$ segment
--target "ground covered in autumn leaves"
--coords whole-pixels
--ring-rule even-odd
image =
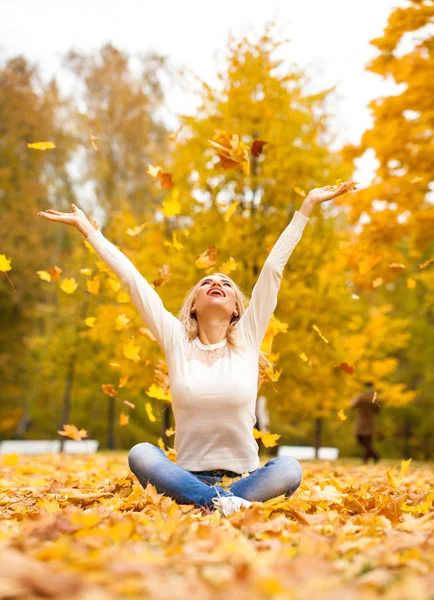
[[[0,598],[62,598],[75,599],[149,598],[153,599],[184,598],[205,600],[209,598],[266,599],[334,599],[383,598],[397,600],[434,598],[434,499],[432,466],[407,462],[364,466],[357,463],[303,463],[304,477],[301,487],[291,499],[278,498],[265,503],[255,503],[249,508],[225,518],[215,511],[208,514],[189,505],[179,506],[169,498],[158,494],[150,484],[145,492],[129,473],[126,454],[101,454],[91,456],[56,455],[33,457],[10,455],[0,457]]]

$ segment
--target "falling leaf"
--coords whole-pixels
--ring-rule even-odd
[[[147,337],[152,341],[156,341],[156,339],[155,337],[149,329],[142,327],[140,327],[138,331],[141,336]]]
[[[129,375],[125,375],[120,378],[119,385],[118,387],[121,388],[125,387],[128,381],[130,376]]]
[[[7,256],[3,254],[1,255],[0,256],[0,271],[4,272],[12,270],[11,263],[11,259],[7,259],[6,257]]]
[[[172,174],[168,172],[164,172],[160,166],[156,166],[148,165],[148,174],[155,178],[159,180],[163,189],[169,190],[173,188],[174,184],[172,180]]]
[[[74,440],[80,440],[84,438],[88,437],[87,431],[83,429],[78,430],[76,426],[71,424],[63,424],[63,430],[57,431],[60,435],[68,437]]]
[[[424,181],[423,177],[420,177],[419,176],[412,178],[410,181],[411,184],[419,183]]]
[[[116,331],[120,331],[124,330],[130,325],[131,321],[125,314],[124,312],[116,317],[115,326]]]
[[[202,254],[198,255],[195,261],[195,266],[200,269],[205,269],[215,264],[217,257],[217,249],[214,245],[206,249]]]
[[[176,141],[183,128],[183,125],[181,125],[176,132],[170,135],[169,136],[169,140],[172,141]]]
[[[170,198],[165,200],[162,204],[162,211],[164,216],[168,218],[175,215],[180,214],[181,210],[181,205],[178,199],[179,195],[179,191],[174,189]]]
[[[145,407],[147,414],[148,418],[151,422],[155,422],[156,421],[156,417],[154,415],[152,411],[152,407],[151,403],[147,402],[145,405]]]
[[[228,275],[237,269],[237,264],[234,258],[230,257],[228,261],[224,262],[220,267],[219,271],[225,274]]]
[[[392,263],[388,265],[390,268],[405,269],[406,269],[406,265],[401,263]]]
[[[306,192],[299,187],[297,185],[295,188],[294,186],[294,191],[299,195],[302,197],[304,197],[306,196]]]
[[[215,166],[226,169],[235,168],[239,169],[246,175],[250,175],[250,148],[240,140],[238,135],[229,133],[221,130],[216,130],[212,140],[208,140],[212,147],[217,150],[217,153],[220,160]]]
[[[239,204],[239,202],[232,202],[229,208],[224,215],[224,221],[228,223],[231,217],[235,211]]]
[[[49,282],[51,282],[51,275],[46,271],[37,271],[36,273],[39,275],[40,279]],[[0,269],[1,271],[1,267]]]
[[[124,426],[128,425],[129,421],[129,415],[125,414],[121,412],[120,414],[120,418],[119,422],[120,426]]]
[[[149,225],[149,223],[144,223],[142,224],[132,228],[127,228],[126,230],[126,234],[128,234],[130,236],[135,236],[142,232],[145,228],[145,227]]]
[[[312,327],[319,335],[323,340],[325,343],[329,343],[328,339],[324,337],[319,328],[314,324],[313,323]]]
[[[423,263],[419,265],[420,269],[423,269],[430,265],[430,264],[434,262],[434,257],[429,259]]]
[[[261,440],[265,447],[270,448],[268,447],[273,447],[277,445],[277,441],[281,436],[278,434],[272,434],[269,432],[262,434]]]
[[[122,347],[124,357],[137,363],[140,359],[139,353],[140,351],[140,347],[136,346],[134,343],[133,339],[129,339],[127,343],[123,345],[123,349]]]
[[[383,284],[383,278],[377,278],[373,280],[372,284],[374,288],[378,287]]]
[[[354,364],[343,361],[343,362],[337,365],[335,365],[335,368],[339,368],[344,371],[350,375],[354,375],[355,369],[355,368]]]
[[[168,401],[171,402],[171,396],[169,392],[166,392],[160,387],[155,384],[152,384],[145,392],[149,397],[160,400],[164,401]]]
[[[86,281],[87,287],[87,291],[94,295],[98,295],[99,294],[100,286],[100,280],[98,275],[95,275],[92,280],[88,280]]]
[[[347,417],[342,409],[340,409],[337,413],[338,418],[343,421],[344,421],[348,418]]]
[[[97,152],[98,148],[95,142],[96,139],[100,139],[100,138],[93,135],[90,135],[90,140],[93,148],[94,148]]]
[[[78,287],[78,285],[74,278],[65,278],[60,287],[65,293],[70,294],[74,293],[75,291]]]
[[[27,146],[29,148],[44,151],[50,149],[56,148],[55,144],[52,142],[36,142],[34,143],[28,143]]]
[[[298,355],[301,359],[304,362],[308,362],[308,359],[305,353],[303,352]]]
[[[159,269],[159,276],[157,279],[152,282],[155,287],[160,287],[164,285],[170,280],[171,276],[171,273],[170,266],[171,265],[165,264]]]
[[[95,324],[96,318],[94,317],[89,317],[85,319],[85,325],[91,328],[93,328]]]
[[[165,435],[168,437],[170,437],[174,435],[175,433],[175,429],[171,428],[165,430]]]
[[[251,151],[252,155],[256,158],[262,153],[263,148],[268,142],[260,140],[255,140],[252,145],[251,147]]]
[[[167,246],[175,249],[179,251],[180,250],[184,247],[183,244],[182,244],[178,241],[176,232],[173,232],[172,235],[172,242],[166,241],[163,242],[163,244]]]
[[[117,396],[118,392],[114,387],[112,384],[102,384],[102,389],[104,393],[110,396],[115,398]]]
[[[123,403],[130,408],[134,409],[136,408],[135,404],[132,403],[126,400],[123,400]]]

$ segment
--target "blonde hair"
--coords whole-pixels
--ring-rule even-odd
[[[188,338],[191,341],[197,337],[198,333],[198,323],[196,317],[192,312],[192,308],[195,300],[197,291],[206,277],[203,278],[186,293],[181,309],[176,317],[184,324]],[[235,282],[224,273],[216,272],[210,276],[218,276],[223,277],[231,283],[235,292],[236,306],[238,310],[238,316],[234,315],[231,319],[227,335],[227,343],[230,348],[235,351],[241,349],[240,344],[236,341],[234,333],[234,328],[249,305],[249,298]],[[260,350],[258,358],[258,373],[257,390],[259,390],[266,377],[266,371],[272,367],[272,364],[268,357],[268,353]]]

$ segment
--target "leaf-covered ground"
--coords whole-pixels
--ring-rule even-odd
[[[169,498],[158,494],[150,484],[145,492],[129,472],[125,453],[88,456],[56,455],[33,457],[11,455],[0,457],[0,599],[61,598],[74,600],[132,598],[205,600],[209,598],[264,599],[334,599],[383,598],[397,600],[434,598],[434,513],[433,470],[431,465],[410,463],[364,466],[357,463],[303,463],[304,477],[301,487],[292,498],[259,503],[225,518],[217,512],[205,513],[188,505],[179,506]]]

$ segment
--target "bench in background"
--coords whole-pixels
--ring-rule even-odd
[[[288,456],[292,457],[296,459],[303,459],[310,460],[315,459],[315,448],[307,446],[279,446],[278,451],[278,456]],[[318,458],[324,460],[336,460],[339,455],[339,449],[332,447],[320,447],[318,454]]]
[[[5,440],[0,443],[0,455],[13,453],[20,454],[29,454],[33,455],[49,453],[56,453],[60,452],[61,440]],[[99,440],[82,440],[78,441],[72,440],[65,440],[63,450],[65,453],[80,454],[92,454],[96,452],[99,446]]]

